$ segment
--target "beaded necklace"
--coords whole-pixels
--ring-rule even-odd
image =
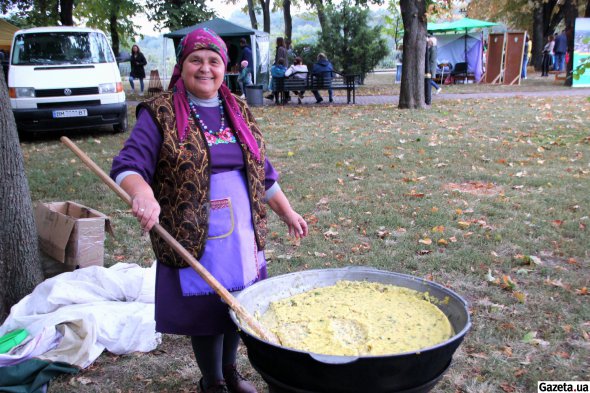
[[[219,98],[219,108],[221,120],[219,130],[215,131],[209,129],[202,119],[198,111],[198,106],[189,99],[188,102],[193,119],[197,122],[206,139],[209,146],[210,147],[217,144],[223,144],[236,143],[236,140],[230,128],[225,125],[225,117],[223,105],[223,101]]]

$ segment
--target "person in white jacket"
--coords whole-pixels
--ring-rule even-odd
[[[303,62],[302,57],[296,56],[294,62],[285,72],[285,77],[291,78],[293,79],[297,79],[301,81],[301,87],[305,86],[308,73],[308,68]],[[293,91],[298,97],[298,103],[301,104],[304,96],[305,90],[300,90],[298,91]]]

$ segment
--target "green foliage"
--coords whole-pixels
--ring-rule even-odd
[[[13,12],[10,22],[22,28],[28,28],[38,26],[47,26],[58,25],[60,20],[59,11],[59,0],[0,0],[0,9],[2,13]]]
[[[134,24],[131,18],[142,11],[142,7],[134,0],[79,0],[75,9],[75,14],[78,19],[85,20],[87,26],[100,29],[110,36],[111,28],[111,17],[115,17],[117,21],[117,31],[121,42],[128,45],[132,42],[140,26]]]
[[[214,11],[209,10],[206,5],[204,0],[179,0],[172,2],[165,0],[155,0],[146,3],[148,19],[156,23],[156,27],[159,31],[164,28],[168,28],[172,31],[208,20],[215,16]]]
[[[337,6],[333,5],[326,7],[326,16],[329,21],[320,35],[319,47],[323,49],[334,66],[336,70],[341,70],[345,73],[355,73],[363,75],[373,70],[378,63],[387,55],[388,51],[385,39],[381,37],[381,27],[377,26],[370,28],[368,24],[369,9],[353,5],[351,1],[347,0]]]

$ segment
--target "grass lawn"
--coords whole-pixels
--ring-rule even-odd
[[[454,363],[434,392],[536,392],[538,380],[590,380],[590,310],[588,292],[590,277],[590,100],[580,97],[512,98],[437,101],[429,111],[402,111],[393,106],[273,106],[253,109],[267,140],[268,155],[281,174],[280,183],[296,209],[307,217],[311,235],[299,243],[290,240],[275,215],[271,218],[267,254],[271,276],[308,269],[363,265],[428,278],[453,289],[469,301],[474,326],[454,357]],[[74,200],[111,216],[116,237],[106,239],[106,266],[122,261],[148,266],[154,258],[150,247],[125,205],[54,137],[22,142],[33,202]],[[187,338],[165,335],[161,347],[151,353],[120,356],[105,353],[89,368],[74,376],[59,378],[50,385],[49,392],[194,392],[199,375]],[[106,170],[127,136],[100,133],[71,135],[72,139]],[[243,347],[240,358],[241,369],[265,392],[267,387],[248,363]],[[484,89],[480,86],[452,86],[448,89]],[[366,84],[383,89],[377,77]]]

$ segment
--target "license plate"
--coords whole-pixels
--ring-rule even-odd
[[[74,110],[57,110],[53,111],[53,117],[55,118],[76,117],[81,117],[88,116],[87,109],[76,109]]]

